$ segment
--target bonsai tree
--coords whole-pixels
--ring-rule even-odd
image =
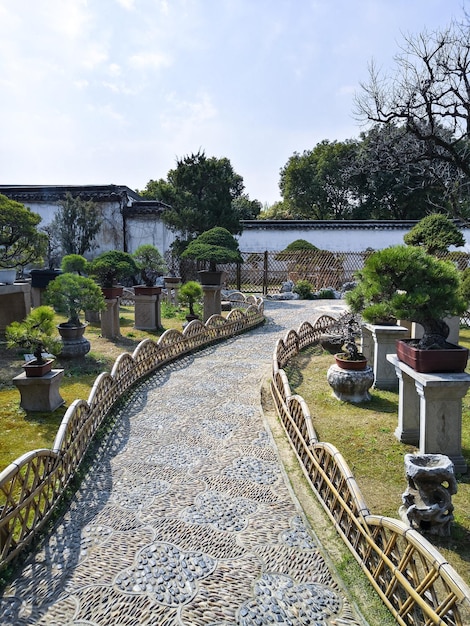
[[[40,232],[37,227],[41,220],[40,215],[31,211],[27,207],[0,194],[0,268],[22,267],[35,262],[40,263],[47,250],[47,236],[44,232]]]
[[[116,250],[112,250],[104,252],[99,255],[92,261],[88,264],[89,274],[103,287],[107,288],[112,287],[118,283],[122,279],[137,275],[139,270],[133,257],[129,253]]]
[[[61,342],[54,337],[56,330],[54,319],[54,310],[49,306],[42,305],[32,310],[22,322],[16,321],[6,327],[5,334],[8,348],[20,348],[32,353],[36,359],[30,364],[41,365],[45,363],[43,356],[44,352],[53,353],[60,350]]]
[[[436,255],[440,253],[448,252],[449,245],[459,247],[465,245],[465,239],[462,233],[452,220],[441,214],[431,214],[419,221],[404,237],[404,242],[408,245],[421,247],[429,254]]]
[[[161,254],[157,248],[150,244],[143,244],[137,248],[133,254],[135,260],[143,281],[146,286],[150,287],[154,286],[157,277],[167,271],[167,267]]]
[[[86,310],[101,311],[105,310],[105,301],[102,291],[95,281],[90,278],[71,273],[63,273],[50,282],[45,292],[45,301],[54,307],[56,312],[64,314],[68,317],[67,326],[81,326],[80,313]]]
[[[444,347],[449,329],[443,318],[448,316],[462,314],[466,309],[466,301],[461,292],[459,272],[451,262],[440,260],[417,247],[409,247],[400,245],[378,251],[369,256],[365,262],[364,268],[357,273],[358,283],[354,289],[346,293],[346,299],[352,311],[361,314],[365,320],[373,323],[380,319],[407,319],[422,324],[425,334],[417,346],[422,349]]]
[[[189,281],[182,285],[178,293],[178,298],[181,304],[189,307],[189,315],[196,317],[196,312],[195,314],[194,307],[195,303],[201,299],[203,295],[203,291],[201,286],[199,282],[195,281]]]
[[[217,271],[217,264],[224,263],[243,262],[239,249],[237,240],[227,229],[220,227],[215,227],[200,234],[197,238],[190,242],[182,254],[180,258],[191,258],[201,261],[208,261],[210,271]]]
[[[77,254],[70,254],[63,257],[61,264],[61,268],[63,272],[68,273],[75,273],[79,275],[84,275],[87,271],[88,262],[87,262],[86,258],[81,255]]]

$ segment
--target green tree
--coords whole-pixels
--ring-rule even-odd
[[[361,86],[361,91],[356,98],[356,114],[361,121],[384,125],[393,125],[404,129],[423,144],[428,159],[439,161],[444,168],[448,166],[454,168],[459,174],[452,196],[454,215],[469,217],[469,202],[462,202],[462,197],[469,197],[470,175],[470,108],[469,104],[470,46],[470,23],[459,23],[454,21],[446,28],[404,37],[400,53],[396,55],[394,72],[389,75],[381,73],[372,63],[369,70],[369,80]]]
[[[233,234],[241,233],[240,210],[232,204],[244,194],[243,178],[235,172],[229,160],[225,158],[207,157],[203,151],[198,152],[177,160],[176,168],[169,171],[166,180],[150,181],[142,193],[142,197],[153,197],[169,205],[162,215],[163,221],[174,231],[181,234],[178,238],[178,244],[187,242],[202,233],[216,226],[224,227]]]
[[[302,155],[295,153],[281,170],[279,184],[284,203],[288,206],[294,219],[344,219],[349,217],[354,203],[353,190],[351,177],[353,172],[352,167],[357,151],[357,143],[352,140],[341,142],[324,140],[315,146],[314,150],[304,151]]]
[[[102,217],[96,204],[90,200],[86,201],[67,192],[65,198],[58,203],[58,208],[52,221],[51,225],[60,244],[63,254],[74,254],[83,255],[88,251],[93,250],[95,246],[95,239],[101,227],[102,221]]]
[[[421,247],[429,254],[435,255],[439,253],[447,252],[450,246],[460,247],[465,245],[465,238],[460,230],[453,221],[442,214],[432,214],[425,217],[408,232],[404,237],[404,242],[408,245]]]
[[[22,267],[34,262],[40,262],[47,249],[47,234],[38,231],[37,227],[41,220],[40,215],[33,212],[27,207],[0,194],[0,267]]]

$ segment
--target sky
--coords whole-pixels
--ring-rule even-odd
[[[237,174],[242,175],[248,196],[268,205],[280,199],[279,172],[293,154],[313,149],[318,142],[357,138],[363,129],[354,117],[354,98],[367,78],[371,60],[386,73],[391,67],[405,35],[444,28],[453,18],[462,21],[470,0],[0,0],[0,184],[51,185],[117,184],[141,191],[151,179],[165,178],[180,157],[203,150],[208,157],[228,158]]]

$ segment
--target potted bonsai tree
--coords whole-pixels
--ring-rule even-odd
[[[364,370],[367,366],[367,358],[360,352],[356,343],[356,338],[358,333],[354,331],[355,321],[352,317],[347,326],[347,335],[343,345],[343,352],[337,353],[335,355],[336,364],[342,369],[351,370]]]
[[[161,287],[155,287],[157,277],[163,274],[168,269],[161,254],[157,248],[150,244],[143,244],[136,249],[132,255],[140,272],[144,285],[135,285],[134,290],[136,295],[142,294],[153,295],[161,292]]]
[[[198,301],[200,301],[203,295],[203,291],[201,285],[196,281],[189,281],[182,285],[179,291],[178,296],[180,303],[189,308],[189,313],[186,317],[187,321],[189,322],[195,319],[199,319],[198,315],[195,313],[194,306]]]
[[[459,272],[452,263],[437,259],[418,247],[398,245],[375,252],[366,259],[364,268],[356,274],[358,281],[357,286],[346,294],[346,300],[353,312],[360,313],[367,322],[376,323],[377,319],[407,319],[421,324],[425,332],[421,339],[397,341],[397,356],[419,371],[463,371],[466,365],[468,353],[466,349],[447,343],[448,327],[444,320],[447,316],[463,314],[468,306],[461,292]],[[433,362],[427,365],[421,364],[421,360],[429,358],[429,354]],[[459,360],[455,366],[452,361],[454,356]]]
[[[102,288],[106,298],[114,298],[122,295],[123,287],[118,285],[118,281],[138,275],[139,270],[133,257],[129,253],[116,250],[112,250],[104,252],[99,255],[88,264],[89,275],[95,279]]]
[[[19,348],[31,353],[35,356],[23,366],[27,377],[38,377],[43,376],[51,371],[52,365],[54,359],[45,357],[44,353],[54,353],[59,351],[61,342],[54,338],[55,331],[54,316],[54,311],[51,307],[43,305],[36,308],[31,311],[24,320],[20,322],[16,321],[7,326],[5,332],[8,348]]]
[[[218,285],[222,284],[223,276],[223,272],[217,271],[217,264],[232,263],[239,263],[243,262],[239,249],[237,240],[227,229],[220,227],[216,227],[204,232],[191,242],[181,255],[181,258],[190,258],[200,261],[205,261],[209,263],[209,270],[199,271],[200,281],[204,285]]]
[[[46,301],[59,313],[65,314],[68,319],[65,323],[59,324],[59,333],[62,329],[82,327],[83,331],[87,324],[83,324],[80,319],[80,313],[86,310],[92,310],[101,311],[105,309],[105,303],[103,293],[97,284],[90,278],[70,273],[63,273],[57,277],[48,285],[45,295]]]

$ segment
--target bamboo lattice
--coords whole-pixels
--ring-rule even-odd
[[[290,330],[284,340],[277,341],[273,357],[272,394],[278,415],[307,480],[340,535],[359,564],[372,585],[399,624],[406,626],[424,626],[441,624],[451,626],[468,626],[470,622],[470,589],[443,557],[422,535],[399,520],[371,514],[354,477],[339,451],[332,444],[319,442],[313,426],[309,408],[300,396],[292,394],[287,376],[282,368],[304,347],[315,344],[321,335],[331,329],[335,321],[330,316],[322,316],[312,325],[305,321],[297,332]]]

